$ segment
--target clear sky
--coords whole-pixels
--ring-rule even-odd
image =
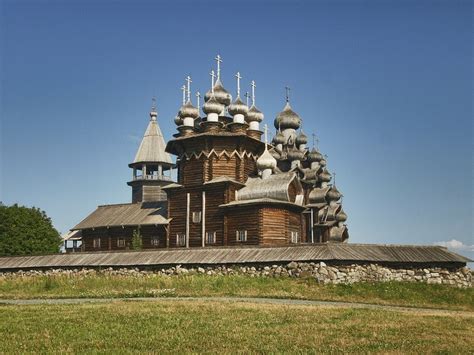
[[[235,71],[241,71],[244,90],[253,78],[257,83],[257,103],[271,126],[275,115],[284,107],[284,85],[292,87],[292,107],[303,118],[306,133],[319,135],[321,152],[328,155],[328,168],[337,173],[337,183],[344,196],[351,242],[372,243],[430,244],[457,240],[460,253],[474,257],[473,245],[472,6],[471,1],[238,1],[92,1],[0,0],[1,6],[1,181],[0,200],[7,204],[16,203],[43,208],[61,232],[65,232],[101,204],[130,202],[132,193],[126,183],[132,176],[128,164],[133,158],[147,124],[152,95],[157,97],[160,125],[168,140],[175,131],[173,120],[181,101],[180,87],[189,73],[193,79],[192,89],[206,92],[209,87],[209,72],[215,65],[213,59],[218,52],[223,58],[222,71],[224,86],[235,95]]]

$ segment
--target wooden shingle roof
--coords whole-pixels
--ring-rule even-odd
[[[149,123],[134,160],[132,164],[147,162],[156,162],[168,164],[173,165],[173,163],[170,154],[165,151],[166,144],[162,133],[157,121],[155,119],[151,119]]]
[[[164,216],[167,216],[167,201],[160,202],[132,203],[127,204],[105,205],[99,206],[98,208],[72,229],[73,230],[78,230],[94,228],[124,226],[151,225],[157,225],[168,224],[169,220]]]
[[[38,256],[4,257],[0,258],[0,270],[15,269],[50,268],[110,267],[137,267],[171,265],[200,265],[239,264],[273,263],[330,261],[349,262],[385,263],[408,264],[434,264],[441,265],[464,264],[472,260],[449,251],[445,248],[438,246],[384,245],[344,244],[315,244],[309,245],[282,247],[229,247],[178,249],[166,249],[149,251],[129,252],[79,253]]]

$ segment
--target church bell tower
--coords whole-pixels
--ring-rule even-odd
[[[162,201],[166,201],[167,197],[166,193],[162,189],[162,187],[171,183],[172,179],[171,173],[174,166],[170,155],[165,150],[165,141],[157,120],[158,116],[155,97],[153,100],[149,123],[133,162],[128,165],[133,169],[132,180],[127,183],[132,189],[132,203]]]

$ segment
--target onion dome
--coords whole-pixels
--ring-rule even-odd
[[[229,114],[233,116],[240,114],[246,116],[249,110],[248,106],[240,99],[240,96],[237,96],[237,97],[233,103],[229,105],[228,110]]]
[[[327,187],[325,188],[313,188],[310,193],[309,195],[309,199],[310,203],[322,203],[326,204],[326,195],[329,188]]]
[[[178,114],[181,119],[183,119],[189,117],[196,119],[198,116],[199,118],[199,110],[195,107],[192,104],[190,100],[188,100],[181,108]]]
[[[340,199],[342,195],[338,190],[336,187],[337,186],[332,186],[330,190],[328,191],[327,195],[327,199],[330,201],[336,201]]]
[[[219,103],[214,95],[212,95],[205,103],[203,106],[203,111],[207,114],[216,113],[214,114],[219,114],[223,111],[224,107],[221,103]]]
[[[330,182],[331,178],[331,174],[325,169],[324,169],[319,176],[320,180],[320,181],[325,182]]]
[[[273,169],[275,169],[277,165],[277,161],[267,149],[265,149],[264,153],[258,158],[256,163],[257,165],[258,170],[263,171],[269,169],[275,170]]]
[[[179,115],[179,111],[178,113],[174,119],[175,124],[178,126],[184,125],[183,124],[183,120]]]
[[[287,156],[288,160],[293,161],[299,160],[303,160],[304,156],[304,153],[294,147],[288,151]]]
[[[229,106],[232,100],[232,97],[228,91],[224,88],[220,79],[217,79],[213,89],[214,91],[214,95],[217,101],[221,104],[227,106]],[[211,90],[206,93],[205,98],[206,103],[211,98],[212,94],[212,90]]]
[[[327,165],[327,161],[325,159],[321,159],[319,162],[320,166],[325,167]]]
[[[254,122],[262,122],[264,117],[264,114],[254,105],[252,105],[248,111],[246,118],[247,123]]]
[[[314,148],[308,153],[308,161],[311,162],[319,162],[324,159],[323,158],[322,154]]]
[[[295,141],[298,146],[302,144],[307,144],[308,142],[308,138],[304,133],[302,130],[298,136],[297,136]]]
[[[298,114],[295,113],[291,108],[290,104],[287,102],[282,112],[279,113],[276,118],[274,122],[275,128],[287,129],[288,128],[297,129],[299,128],[301,123],[301,119]]]
[[[338,214],[337,212],[335,219],[336,217],[336,221],[341,222],[345,222],[347,219],[347,215],[342,208],[341,208],[339,212]]]
[[[273,144],[276,145],[280,144],[284,144],[286,140],[285,137],[279,129],[274,137],[272,141]]]

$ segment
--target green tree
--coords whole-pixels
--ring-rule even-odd
[[[140,227],[139,227],[133,231],[132,242],[132,249],[135,250],[141,250],[143,246],[143,241],[142,236],[140,232]]]
[[[61,243],[61,239],[57,230],[53,227],[51,219],[47,216],[45,212],[35,207],[31,208],[16,205],[8,206],[0,203],[0,256],[21,255],[27,255],[58,252]]]

